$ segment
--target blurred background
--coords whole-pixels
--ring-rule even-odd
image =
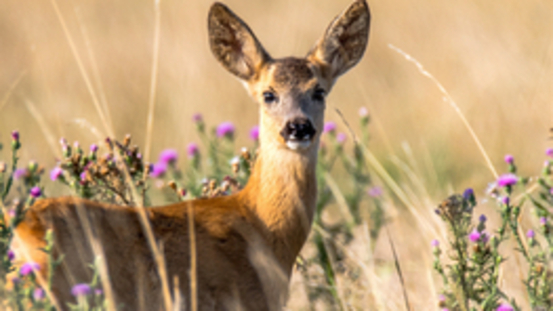
[[[339,80],[328,100],[327,120],[334,120],[344,128],[333,108],[339,108],[353,125],[360,107],[367,107],[373,119],[371,148],[384,160],[393,154],[402,155],[407,144],[427,170],[433,171],[439,185],[449,183],[457,188],[476,183],[480,185],[491,177],[481,155],[458,116],[435,85],[388,45],[394,45],[414,57],[443,84],[473,127],[495,165],[500,164],[505,153],[513,153],[523,171],[537,171],[547,143],[548,130],[553,124],[553,68],[553,1],[435,1],[373,0],[369,2],[373,16],[368,50],[360,64]],[[7,141],[9,130],[18,129],[26,146],[23,160],[32,158],[50,166],[54,165],[59,136],[89,144],[110,132],[105,125],[118,137],[130,132],[138,144],[144,146],[154,50],[155,10],[154,1],[48,1],[4,0],[0,14],[0,101],[0,140]],[[210,52],[207,39],[206,18],[211,1],[190,0],[184,1],[162,0],[160,4],[159,55],[152,147],[152,155],[169,146],[181,150],[196,137],[191,117],[196,112],[202,113],[210,125],[229,120],[237,124],[239,138],[246,139],[249,128],[257,123],[257,108],[239,83],[216,62]],[[226,4],[247,22],[273,57],[303,56],[320,36],[332,18],[349,4],[350,0],[287,0],[259,1],[227,0]],[[102,122],[94,103],[94,96],[106,112],[106,123]],[[56,140],[50,143],[44,133],[47,128]],[[82,72],[77,62],[76,54],[82,64]],[[91,82],[88,88],[84,76]]]
[[[359,108],[366,106],[372,118],[370,148],[394,177],[398,174],[397,162],[407,161],[415,168],[418,181],[425,189],[430,206],[452,192],[473,186],[478,196],[483,194],[486,184],[494,178],[476,145],[453,107],[447,102],[435,83],[420,73],[416,66],[392,49],[390,45],[401,49],[419,61],[444,87],[466,117],[498,171],[504,172],[503,155],[513,154],[522,175],[538,174],[543,162],[545,149],[551,146],[549,128],[553,126],[553,2],[545,0],[505,1],[370,0],[372,19],[369,46],[362,61],[338,81],[328,99],[327,120],[336,122],[341,131],[347,130],[334,108],[340,109],[356,131]],[[22,139],[22,164],[35,159],[48,169],[54,166],[60,152],[59,137],[86,145],[96,142],[111,133],[120,138],[130,132],[135,142],[144,148],[155,51],[156,10],[154,1],[60,1],[3,0],[0,15],[0,141],[8,143],[10,130],[19,129]],[[257,108],[238,81],[217,63],[210,52],[207,37],[207,13],[212,0],[160,0],[159,5],[159,48],[151,151],[148,156],[153,159],[161,149],[172,147],[184,153],[187,144],[198,139],[191,115],[201,113],[209,125],[231,120],[237,127],[238,146],[248,144],[248,130],[257,123]],[[226,4],[246,21],[273,57],[303,56],[321,35],[330,21],[349,4],[350,0],[276,0],[266,1],[224,0]],[[416,283],[417,279],[408,277],[411,270],[416,276],[417,265],[406,262],[407,281]],[[413,244],[406,254],[420,253],[420,244]],[[420,299],[420,306],[433,299],[431,293]],[[423,286],[422,292],[436,291]],[[9,159],[5,150],[2,159]]]

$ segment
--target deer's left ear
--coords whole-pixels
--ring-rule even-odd
[[[357,0],[341,14],[332,21],[322,37],[308,54],[307,59],[319,66],[323,75],[333,83],[337,77],[344,73],[359,62],[363,55],[367,45],[368,39],[370,20],[370,14],[368,6],[365,0]]]

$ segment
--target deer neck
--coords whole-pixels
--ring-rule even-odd
[[[309,233],[315,209],[317,193],[316,176],[317,150],[318,139],[315,139],[313,147],[303,153],[268,144],[261,144],[252,174],[244,190],[244,194],[248,197],[252,211],[259,219],[264,227],[269,245],[285,270],[290,271]]]

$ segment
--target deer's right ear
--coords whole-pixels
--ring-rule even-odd
[[[355,0],[344,12],[333,20],[328,27],[325,33],[312,50],[308,53],[307,58],[320,66],[325,76],[332,83],[341,75],[357,64],[363,55],[367,45],[369,32],[370,18],[369,8],[365,0]]]
[[[263,65],[271,59],[248,26],[225,5],[216,2],[212,6],[209,13],[208,22],[209,39],[212,52],[219,62],[229,71],[238,77],[247,81],[252,79]]]

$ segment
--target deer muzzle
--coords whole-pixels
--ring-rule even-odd
[[[287,122],[280,134],[284,139],[288,147],[293,150],[301,149],[305,149],[309,147],[316,133],[316,130],[313,126],[310,120],[305,118],[298,118],[291,121]]]

